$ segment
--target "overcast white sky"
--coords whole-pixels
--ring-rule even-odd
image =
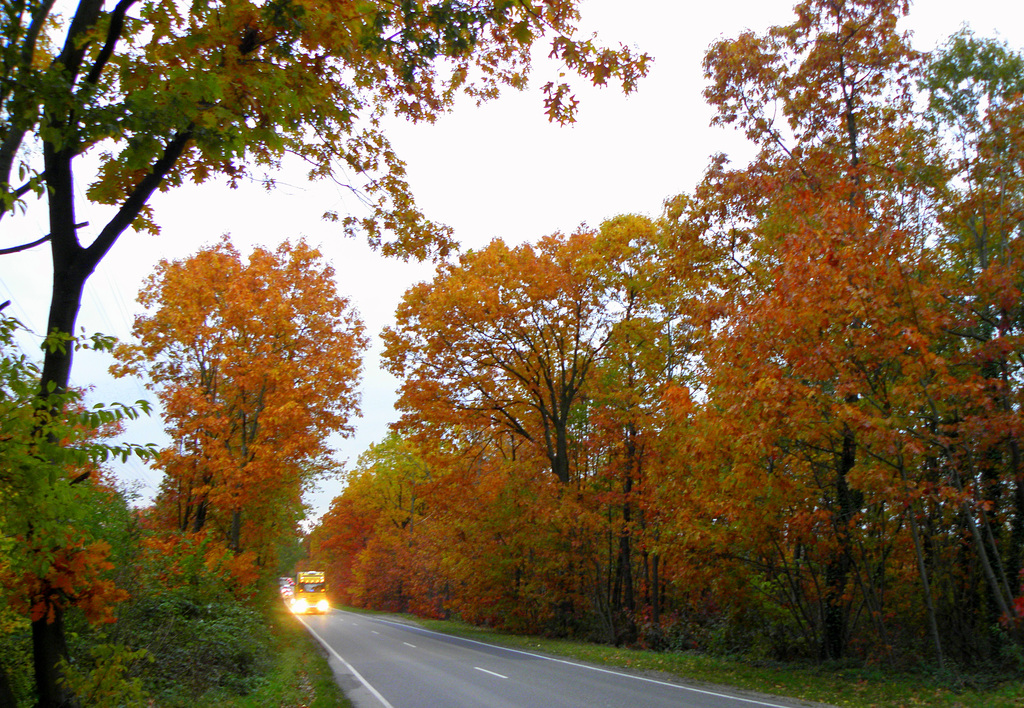
[[[607,43],[634,45],[656,58],[651,73],[628,98],[612,88],[581,90],[579,122],[570,128],[547,124],[538,87],[553,77],[540,65],[530,92],[512,93],[479,109],[468,101],[433,126],[396,122],[390,136],[408,167],[409,179],[420,206],[431,218],[451,225],[463,247],[481,246],[495,236],[517,243],[557,231],[570,231],[583,222],[594,226],[619,213],[659,214],[663,199],[694,187],[712,153],[723,151],[742,161],[746,153],[742,141],[732,132],[707,127],[711,113],[701,97],[703,53],[712,40],[791,21],[792,0],[723,0],[711,4],[670,0],[582,0],[583,25]],[[126,233],[89,282],[79,327],[127,339],[137,307],[138,287],[160,258],[183,258],[227,233],[244,254],[255,244],[274,246],[285,239],[303,236],[320,247],[336,268],[340,292],[354,303],[374,338],[390,321],[405,288],[433,273],[430,264],[407,264],[382,258],[319,218],[326,211],[358,210],[358,203],[345,189],[329,183],[308,184],[301,169],[279,176],[279,188],[270,195],[254,184],[233,191],[219,184],[183,188],[154,200],[161,237]],[[905,26],[914,31],[916,48],[930,50],[966,22],[981,36],[1001,36],[1016,48],[1024,48],[1024,5],[1018,0],[918,0]],[[0,257],[0,301],[12,299],[12,313],[38,334],[44,332],[50,285],[49,251],[39,247],[32,253]],[[362,406],[364,414],[352,439],[338,441],[339,458],[352,463],[369,444],[381,440],[394,416],[395,380],[379,370],[377,343],[366,355]],[[95,401],[129,401],[153,397],[136,381],[112,381],[105,371],[109,362],[80,356],[73,375],[75,385],[96,385]],[[35,206],[26,218],[4,224],[0,247],[31,240],[47,232],[42,205]],[[144,500],[156,492],[160,474],[135,461],[119,469],[125,482],[137,483]],[[127,436],[134,441],[165,444],[158,420],[131,424]],[[309,499],[316,515],[322,513],[342,487],[337,480],[325,480]]]

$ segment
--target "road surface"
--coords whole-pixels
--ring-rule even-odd
[[[687,686],[682,683],[489,644],[437,633],[391,618],[333,610],[326,614],[299,617],[314,637],[326,647],[343,690],[357,708],[797,708],[816,705],[726,688]]]

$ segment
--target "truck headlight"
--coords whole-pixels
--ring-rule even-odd
[[[309,608],[308,602],[304,598],[300,598],[293,602],[292,607],[293,611],[297,613],[305,613]]]
[[[316,608],[320,612],[327,612],[329,608],[329,604],[326,599],[322,599],[317,602]]]

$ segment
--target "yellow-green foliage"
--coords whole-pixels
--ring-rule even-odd
[[[153,657],[147,649],[131,650],[118,644],[97,644],[90,649],[90,661],[83,666],[73,666],[65,662],[61,666],[65,683],[83,704],[98,708],[141,708],[150,705],[150,696],[143,688],[141,679],[126,676],[136,662],[153,662]]]

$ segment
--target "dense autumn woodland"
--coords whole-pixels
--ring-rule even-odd
[[[629,215],[513,248],[499,241],[442,263],[433,279],[409,289],[385,338],[387,367],[401,379],[400,418],[392,436],[367,451],[312,535],[313,558],[326,569],[339,600],[361,606],[464,619],[506,629],[663,647],[743,651],[770,658],[859,659],[894,666],[925,662],[963,666],[1001,660],[1024,649],[1024,469],[1022,465],[1022,228],[1024,213],[1024,58],[1007,46],[963,32],[931,56],[915,53],[895,30],[900,3],[812,2],[797,6],[794,23],[717,42],[706,53],[707,99],[719,122],[743,131],[759,150],[748,166],[715,157],[694,190],[669,199],[660,219]]]
[[[553,121],[572,122],[578,104],[566,74],[595,85],[614,84],[629,92],[646,73],[649,58],[624,47],[608,49],[579,33],[577,0],[378,2],[367,0],[221,0],[184,4],[169,0],[78,1],[16,0],[0,5],[0,211],[6,239],[0,255],[41,246],[52,253],[52,292],[41,364],[19,352],[19,324],[4,317],[0,489],[3,542],[0,568],[5,604],[0,637],[10,642],[0,666],[0,703],[27,702],[44,707],[143,700],[124,693],[137,684],[116,681],[134,663],[152,657],[164,693],[218,678],[217,657],[190,649],[184,628],[207,618],[237,639],[254,636],[233,604],[211,610],[217,591],[244,598],[258,588],[257,578],[275,574],[274,534],[295,536],[302,488],[327,465],[324,440],[330,432],[344,432],[357,404],[353,391],[365,334],[345,300],[327,288],[333,274],[317,253],[299,242],[243,259],[226,243],[183,264],[165,263],[143,293],[137,347],[118,352],[124,373],[147,371],[160,401],[168,405],[167,428],[176,441],[169,451],[104,442],[122,421],[144,412],[145,405],[82,407],[82,393],[69,387],[75,349],[113,349],[110,337],[81,335],[75,328],[87,279],[128,229],[161,235],[151,196],[187,183],[263,179],[273,189],[273,174],[287,155],[306,162],[310,179],[346,180],[364,208],[359,214],[327,214],[343,233],[359,236],[386,255],[407,258],[443,257],[455,247],[450,230],[420,213],[382,125],[388,116],[428,122],[451,109],[456,96],[467,94],[481,102],[527,85],[533,46],[541,43],[566,70],[545,85],[544,110]],[[152,509],[119,520],[113,490],[96,467],[112,455],[156,456],[167,481]],[[49,232],[24,238],[16,214],[29,211],[45,216]],[[86,624],[118,619],[108,634],[92,629],[92,646],[81,646]],[[214,654],[229,644],[206,630],[195,635]],[[195,698],[182,694],[177,702],[195,706]]]
[[[633,90],[647,71],[648,56],[578,38],[575,0],[464,2],[275,1],[178,4],[164,0],[83,0],[65,17],[56,16],[52,0],[27,0],[2,6],[0,176],[3,217],[34,208],[48,213],[50,233],[3,249],[50,248],[55,282],[42,361],[18,347],[19,323],[4,315],[0,332],[0,593],[0,703],[133,705],[154,690],[188,705],[185,689],[217,679],[216,635],[198,660],[181,655],[188,622],[217,606],[217,632],[254,634],[241,606],[297,565],[323,567],[336,602],[462,620],[504,629],[651,648],[739,653],[761,658],[1020,671],[1024,640],[1024,463],[1023,459],[1024,54],[964,30],[931,55],[916,52],[895,26],[909,8],[900,0],[809,0],[796,6],[793,23],[718,41],[706,51],[706,98],[719,124],[740,130],[757,149],[749,165],[714,157],[694,189],[667,199],[659,217],[628,215],[514,247],[499,241],[461,253],[447,230],[419,213],[382,127],[385,115],[432,121],[462,92],[483,100],[525,86],[535,42],[586,81]],[[327,439],[351,430],[367,333],[320,253],[299,239],[241,254],[227,237],[189,258],[162,262],[143,288],[131,343],[75,332],[87,278],[127,229],[160,231],[148,199],[158,190],[275,169],[287,153],[307,159],[312,178],[359,173],[369,216],[328,215],[390,256],[437,259],[436,275],[408,290],[384,336],[386,367],[401,380],[398,423],[348,471],[345,490],[299,545],[303,490],[336,467]],[[148,404],[86,407],[69,384],[73,352],[84,347],[113,352],[118,376],[146,376],[173,443],[165,449],[109,441]],[[145,456],[164,474],[160,493],[148,507],[134,510],[106,467],[112,456]],[[552,120],[572,121],[577,104],[569,84],[547,83],[545,109]],[[84,200],[107,216],[80,223],[75,212]]]

